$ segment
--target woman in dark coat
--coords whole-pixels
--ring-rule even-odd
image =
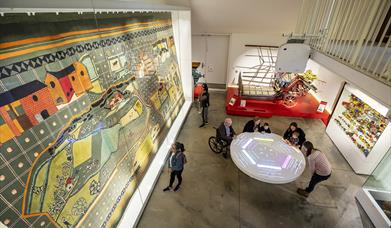
[[[261,132],[261,119],[258,117],[254,117],[254,119],[247,122],[245,126],[244,127],[243,132],[257,132],[255,131]]]
[[[299,134],[299,141],[298,144],[300,149],[302,145],[306,140],[304,131],[300,128],[298,126],[296,122],[292,122],[289,127],[285,132],[283,138],[286,140],[291,138],[293,134],[293,132],[297,131]]]

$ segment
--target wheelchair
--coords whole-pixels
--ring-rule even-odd
[[[218,137],[215,137],[219,134],[217,132],[218,130],[215,126],[214,129],[216,129],[216,136],[211,136],[208,141],[209,145],[210,148],[213,152],[218,154],[223,152],[223,156],[226,158],[228,154],[229,150],[229,144],[225,141],[221,139],[218,139]]]

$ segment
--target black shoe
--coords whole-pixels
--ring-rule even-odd
[[[200,125],[199,128],[201,128],[205,126],[205,123],[204,123]]]
[[[180,185],[177,185],[174,189],[175,192],[179,190],[180,189]]]
[[[167,187],[163,189],[164,193],[166,191],[170,191],[171,189],[171,187]]]
[[[304,189],[298,188],[297,191],[298,194],[302,196],[307,197],[309,196],[309,192],[305,191]]]
[[[226,158],[228,157],[227,153],[223,153],[223,157]]]

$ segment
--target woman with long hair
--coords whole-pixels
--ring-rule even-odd
[[[175,142],[172,146],[171,149],[171,153],[168,166],[169,166],[170,179],[169,186],[162,190],[165,191],[171,191],[175,180],[175,176],[176,178],[177,176],[178,182],[174,190],[175,191],[179,190],[180,186],[182,182],[182,173],[184,168],[184,164],[187,162],[186,157],[184,154],[185,149],[183,144],[179,142]]]
[[[324,153],[323,153],[317,149],[315,149],[313,145],[310,141],[305,141],[300,149],[307,158],[310,172],[312,176],[309,184],[306,189],[297,188],[297,193],[305,197],[307,197],[313,191],[315,187],[319,182],[327,180],[331,176],[332,168],[330,163]]]

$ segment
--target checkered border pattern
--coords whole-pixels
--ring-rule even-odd
[[[127,41],[142,36],[150,35],[155,33],[171,29],[171,26],[165,26],[157,28],[148,29],[131,33],[127,33],[120,36],[87,43],[81,44],[53,53],[46,54],[26,60],[17,62],[4,66],[0,66],[0,79],[3,79],[9,77],[31,70],[42,66],[46,64],[52,63],[72,56],[77,53],[81,53],[113,45]]]

